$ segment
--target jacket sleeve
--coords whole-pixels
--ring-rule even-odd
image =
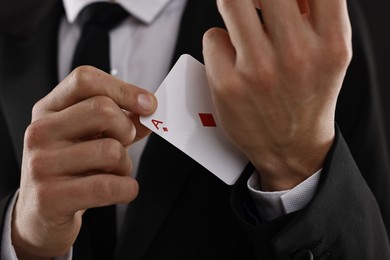
[[[375,61],[370,40],[370,35],[366,25],[364,16],[359,7],[357,1],[349,1],[349,7],[353,33],[353,58],[346,75],[338,100],[336,112],[336,121],[356,163],[360,170],[363,177],[372,191],[377,201],[386,226],[387,233],[390,234],[390,181],[389,148],[385,133],[383,112],[381,108],[380,88],[387,87],[378,85],[378,79]]]
[[[304,209],[269,222],[253,221],[252,214],[248,214],[249,208],[243,201],[249,201],[249,196],[245,185],[247,176],[242,176],[235,186],[232,195],[232,205],[242,225],[255,246],[257,259],[263,259],[265,251],[271,259],[308,259],[312,258],[299,258],[298,256],[312,255],[316,260],[325,257],[329,259],[390,259],[390,244],[381,213],[376,200],[358,168],[340,131],[337,129],[336,139],[325,163],[316,195],[310,203]]]
[[[12,200],[14,193],[11,194],[1,199],[0,200],[0,236],[1,236],[3,235],[5,218],[6,218],[7,209],[11,200]],[[0,242],[0,260],[2,259],[2,237],[1,237]]]

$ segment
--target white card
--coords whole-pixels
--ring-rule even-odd
[[[188,155],[227,184],[231,185],[235,183],[245,167],[248,163],[248,159],[230,142],[223,131],[213,105],[206,75],[204,65],[189,55],[184,53],[178,60],[174,66],[155,93],[158,100],[158,107],[154,114],[140,119],[141,123]]]

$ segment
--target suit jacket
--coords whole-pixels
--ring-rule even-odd
[[[97,219],[101,218],[99,211],[88,210],[84,217],[83,227],[74,246],[74,259],[247,259],[390,259],[390,248],[388,236],[390,228],[390,174],[381,114],[377,103],[378,97],[375,73],[372,69],[372,57],[370,46],[365,37],[365,26],[355,2],[350,1],[350,12],[353,25],[354,57],[348,71],[338,101],[336,119],[336,138],[324,165],[317,193],[311,202],[304,209],[264,223],[257,215],[246,187],[246,181],[254,168],[249,164],[235,185],[227,186],[187,156],[156,135],[151,135],[142,157],[138,177],[140,192],[138,197],[128,208],[125,224],[117,241],[108,239]],[[31,109],[35,102],[48,93],[57,83],[57,37],[59,21],[64,11],[60,0],[38,0],[27,2],[16,0],[8,3],[0,3],[0,176],[0,223],[2,223],[9,198],[18,187],[23,143],[23,134],[30,121]],[[188,53],[202,61],[201,35],[212,26],[224,27],[223,22],[216,9],[215,1],[205,0],[189,0],[182,18],[173,64],[181,54]],[[115,223],[113,219],[103,218],[105,224]]]

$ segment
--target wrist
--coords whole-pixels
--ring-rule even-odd
[[[19,260],[46,260],[53,259],[50,257],[40,256],[33,253],[36,249],[28,243],[24,240],[22,235],[18,228],[18,221],[16,218],[16,216],[19,210],[17,205],[19,204],[17,203],[16,203],[13,210],[11,226],[11,234],[12,244],[15,250],[17,256]]]
[[[272,167],[272,169],[262,170],[257,170],[259,177],[258,182],[258,186],[261,191],[268,192],[283,191],[290,190],[294,188],[307,179],[319,170],[321,169],[321,165],[317,168],[313,168],[313,170],[297,170],[297,168],[285,167]]]
[[[332,137],[329,141],[325,142],[320,146],[316,146],[309,150],[306,145],[299,149],[298,146],[290,152],[286,153],[270,154],[259,156],[259,159],[252,161],[252,163],[255,167],[259,175],[259,186],[262,191],[275,191],[288,190],[293,188],[304,181],[322,168],[329,150],[332,145],[334,137]]]

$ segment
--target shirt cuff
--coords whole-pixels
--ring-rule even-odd
[[[1,250],[0,259],[3,260],[18,260],[15,250],[12,244],[11,233],[11,229],[12,217],[14,206],[16,202],[16,199],[18,195],[18,191],[17,191],[11,200],[8,206],[4,223],[3,231],[1,239]],[[71,260],[72,258],[72,247],[64,256],[53,258],[53,260]]]
[[[322,169],[320,169],[311,176],[293,188],[294,189],[271,192],[265,192],[260,190],[258,183],[258,173],[256,172],[252,174],[247,183],[250,195],[254,201],[257,211],[263,220],[269,221],[286,214],[302,209],[311,201],[315,194],[319,181]]]
[[[11,225],[13,209],[18,195],[17,191],[12,198],[8,206],[6,213],[3,230],[1,242],[1,256],[0,254],[1,259],[6,260],[16,260],[18,259],[16,255],[15,251],[12,245],[11,234]]]

